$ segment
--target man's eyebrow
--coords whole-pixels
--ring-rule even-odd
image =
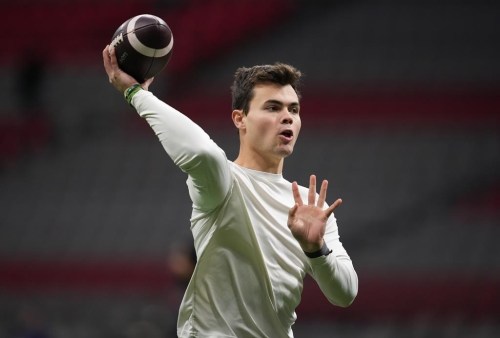
[[[275,104],[281,105],[285,104],[281,101],[273,99],[270,99],[266,101],[263,103],[268,104]]]
[[[285,105],[285,103],[283,101],[272,99],[265,101],[265,104],[272,104]],[[287,105],[291,106],[299,106],[301,105],[297,102],[291,102],[291,103]]]

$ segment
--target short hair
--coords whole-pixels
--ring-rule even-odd
[[[299,87],[300,79],[302,75],[300,71],[294,67],[290,65],[278,62],[271,65],[257,65],[249,68],[243,67],[237,69],[234,76],[234,81],[231,87],[232,99],[232,110],[242,110],[246,115],[249,110],[250,102],[253,98],[254,94],[253,90],[256,85],[270,83],[284,86],[287,85],[291,85],[300,99]]]

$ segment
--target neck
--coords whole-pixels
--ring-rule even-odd
[[[241,152],[234,162],[242,167],[254,170],[259,171],[276,174],[282,174],[283,168],[284,158],[281,158],[272,160],[265,158],[261,156],[244,156]]]

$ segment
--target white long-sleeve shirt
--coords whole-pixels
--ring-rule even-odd
[[[138,112],[152,127],[166,151],[178,167],[188,175],[187,183],[193,206],[191,226],[198,262],[181,304],[178,321],[178,337],[216,338],[229,337],[255,337],[286,338],[293,337],[292,327],[296,318],[295,309],[299,304],[305,275],[309,274],[316,280],[322,291],[331,303],[342,306],[348,306],[357,294],[358,280],[350,258],[340,242],[336,221],[333,215],[328,219],[324,239],[333,254],[312,259],[306,257],[287,225],[288,211],[294,204],[291,185],[281,174],[274,174],[247,169],[227,160],[225,154],[197,124],[147,91],[139,91],[133,98],[132,103]],[[303,199],[307,200],[308,188],[300,187]]]

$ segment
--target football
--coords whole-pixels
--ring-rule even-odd
[[[119,67],[124,71],[136,79],[139,83],[143,83],[147,79],[156,76],[168,63],[172,55],[173,43],[173,36],[170,28],[164,20],[156,16],[148,14],[140,14],[129,19],[120,25],[112,37],[111,46],[115,48],[116,55]]]

